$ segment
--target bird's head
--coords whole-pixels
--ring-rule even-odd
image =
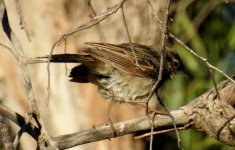
[[[187,70],[180,57],[178,53],[174,51],[167,51],[165,57],[167,64],[167,68],[169,69],[171,77],[177,73],[181,73],[191,78],[192,77],[191,73]]]

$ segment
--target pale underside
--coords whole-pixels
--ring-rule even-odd
[[[143,78],[138,76],[134,76],[124,72],[119,72],[121,71],[110,66],[110,72],[106,74],[107,76],[108,74],[109,78],[101,78],[100,80],[96,80],[98,86],[98,90],[99,92],[104,98],[112,100],[116,102],[121,102],[119,103],[126,102],[146,102],[149,93],[155,82],[156,81],[150,78]]]

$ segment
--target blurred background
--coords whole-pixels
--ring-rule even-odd
[[[33,87],[40,113],[48,131],[51,136],[56,136],[80,131],[91,128],[95,125],[102,125],[106,122],[108,107],[109,103],[101,98],[97,92],[96,87],[90,84],[78,84],[69,82],[68,73],[75,64],[51,64],[51,97],[48,104],[46,100],[47,94],[47,77],[46,64],[29,65]],[[200,55],[207,58],[210,63],[221,69],[229,75],[235,74],[235,9],[234,0],[172,0],[170,11],[170,15],[169,30],[183,41]],[[29,1],[24,0],[20,1],[21,5],[28,29],[30,33],[32,42],[28,42],[24,32],[20,27],[19,20],[14,0],[5,1],[11,25],[22,44],[27,58],[48,55],[53,44],[60,38],[61,34],[89,22],[94,16],[103,12],[108,8],[113,6],[118,2],[114,0],[51,0]],[[194,78],[190,79],[180,74],[165,84],[160,93],[163,100],[169,110],[174,110],[188,103],[209,89],[213,87],[212,81],[208,70],[204,64],[194,57],[181,47],[174,43],[173,48],[179,53],[188,69],[192,74]],[[104,42],[118,44],[128,41],[120,9],[119,11],[94,27],[82,31],[69,38],[55,49],[54,53],[76,53],[81,48],[85,46],[84,42]],[[29,109],[22,80],[22,76],[17,63],[9,52],[1,47],[0,58],[0,97],[1,103],[9,107],[20,114],[25,116]],[[129,0],[123,5],[132,42],[149,45],[158,45],[161,40],[159,26],[155,20],[153,14],[148,7],[146,1],[140,0]],[[106,140],[87,144],[75,147],[70,149],[89,150],[117,150],[121,149],[130,150],[141,150],[148,149],[149,138],[138,140],[134,140],[132,135],[127,135],[110,140]],[[189,129],[180,132],[183,147],[187,150],[205,150],[210,149],[217,150],[226,150],[233,149],[200,132]],[[120,104],[112,105],[111,118],[113,122],[118,122],[138,117],[145,115],[144,110],[135,106]],[[173,132],[168,134],[158,135],[154,138],[154,147],[160,149],[178,149],[176,136]],[[19,149],[35,149],[36,143],[29,135],[24,134],[20,141]],[[162,9],[165,4],[165,0],[151,0],[154,7],[161,18]],[[6,37],[2,31],[0,37],[1,43],[11,47],[10,42],[6,40]],[[219,82],[225,77],[215,72],[216,81]],[[14,135],[19,129],[13,124],[11,124]]]

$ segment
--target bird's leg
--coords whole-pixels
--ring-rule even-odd
[[[113,137],[116,137],[116,131],[113,125],[113,123],[110,116],[112,104],[113,104],[114,96],[114,92],[111,90],[108,91],[110,92],[112,96],[111,96],[108,109],[107,116],[107,121],[111,128],[113,135]]]
[[[174,118],[170,113],[170,112],[165,106],[165,105],[162,100],[158,94],[158,90],[156,90],[156,98],[157,100],[164,110],[164,113],[170,117],[170,119],[171,117],[173,122]]]
[[[108,91],[112,94],[110,95],[112,95],[110,99],[109,104],[107,115],[107,118],[110,118],[108,120],[112,120],[110,119],[111,108],[113,103],[114,95],[113,91],[111,90]]]
[[[104,122],[106,122],[104,124],[100,125],[93,125],[93,129],[94,128],[98,127],[96,126],[109,125],[112,131],[113,138],[114,137],[116,137],[116,131],[114,127],[113,123],[110,116],[112,104],[113,104],[114,96],[114,92],[112,90],[108,90],[111,94],[109,95],[112,95],[109,101],[109,104],[106,118]]]
[[[171,118],[173,126],[175,130],[178,141],[178,145],[181,150],[180,140],[181,141],[179,134],[179,132],[177,126],[176,126],[174,117],[172,116],[170,112],[165,106],[161,99],[158,95],[158,94],[157,90],[156,93],[157,99],[159,103],[164,109],[168,116]]]

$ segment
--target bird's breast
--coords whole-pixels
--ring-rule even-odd
[[[112,72],[108,77],[97,80],[98,84],[98,90],[104,98],[109,99],[114,98],[112,99],[116,102],[144,102],[146,99],[151,89],[155,82],[155,80],[148,78],[144,78],[136,76],[126,74],[116,69],[112,71]]]

